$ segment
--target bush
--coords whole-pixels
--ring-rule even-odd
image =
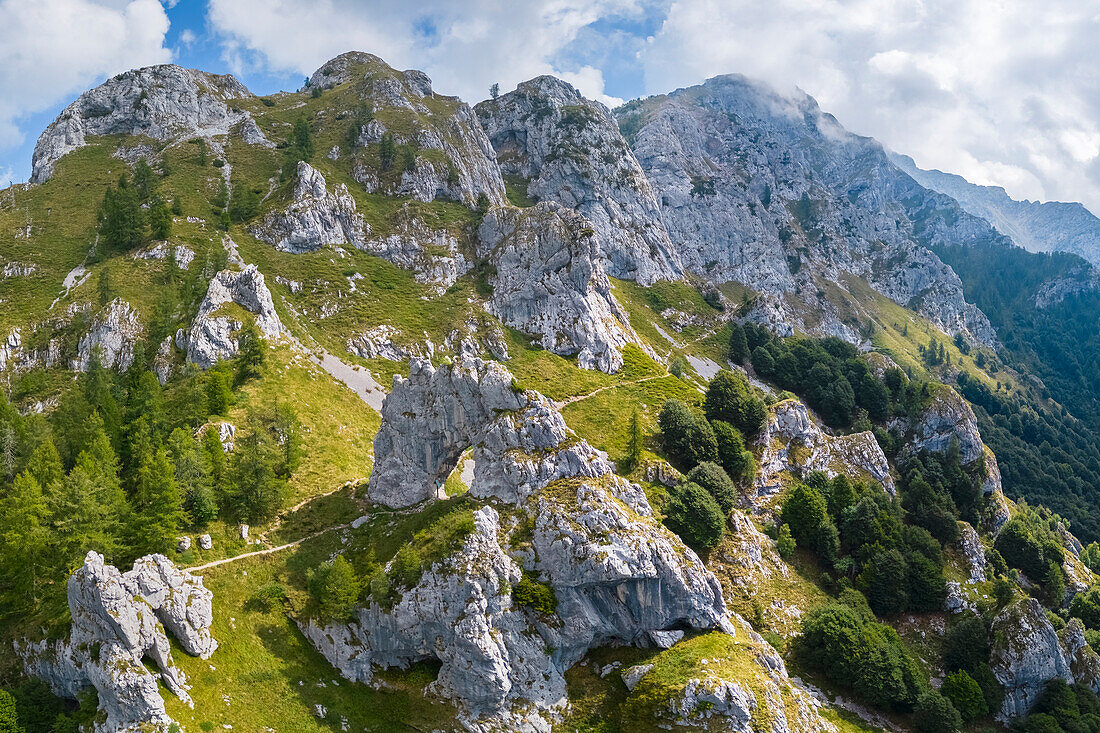
[[[720,420],[729,423],[746,435],[755,435],[763,425],[767,416],[767,411],[762,400],[754,394],[751,386],[742,374],[722,370],[708,384],[704,401],[704,413],[710,421]]]
[[[687,474],[687,480],[695,483],[707,490],[715,499],[724,515],[728,515],[737,504],[737,493],[730,478],[722,467],[712,462],[704,462],[699,464]]]
[[[17,717],[16,704],[14,697],[7,690],[0,689],[0,733],[21,733],[23,729],[20,725]]]
[[[347,620],[352,616],[361,590],[360,582],[351,565],[342,555],[338,555],[334,559],[323,564],[311,573],[309,580],[310,590],[318,604],[321,618],[328,620]]]
[[[949,671],[961,670],[971,672],[975,670],[983,663],[989,662],[990,646],[986,625],[982,618],[973,614],[966,614],[949,628],[944,641],[943,656],[944,668]]]
[[[755,460],[751,451],[746,448],[744,440],[740,432],[730,424],[723,421],[718,420],[710,423],[716,439],[717,447],[717,461],[725,470],[727,474],[731,479],[745,483],[751,482],[755,476],[756,470]]]
[[[944,733],[960,730],[962,726],[962,718],[949,699],[942,694],[933,690],[928,690],[921,695],[914,710],[914,722],[916,729],[922,733]]]
[[[793,554],[797,546],[796,540],[793,537],[787,524],[781,524],[777,533],[777,549],[780,556],[785,560],[789,560]]]
[[[254,596],[254,601],[262,610],[271,611],[281,608],[287,597],[287,590],[282,584],[273,581],[266,584],[257,590]]]
[[[975,719],[983,717],[989,712],[981,689],[977,682],[965,671],[959,671],[947,675],[941,687],[941,692],[952,704],[959,713],[964,723]]]
[[[839,533],[828,514],[826,501],[820,491],[808,485],[800,483],[790,489],[783,502],[781,521],[789,526],[792,535],[800,546],[812,549],[824,563],[831,565],[835,561],[839,548]]]
[[[538,582],[536,578],[525,572],[521,579],[512,590],[512,598],[519,605],[531,608],[540,613],[549,615],[555,613],[557,608],[557,600],[553,589],[549,585]]]
[[[1076,595],[1071,602],[1069,610],[1071,617],[1079,618],[1088,629],[1100,630],[1100,586],[1094,585],[1085,592]]]
[[[717,457],[717,440],[713,430],[705,419],[679,400],[667,400],[663,406],[658,419],[658,424],[661,431],[661,441],[666,453],[675,465],[684,470],[690,470],[703,461],[714,461]]]
[[[674,532],[690,547],[701,553],[718,545],[725,533],[726,518],[716,500],[709,492],[698,485],[690,482],[685,482],[675,489],[668,504],[665,524]]]

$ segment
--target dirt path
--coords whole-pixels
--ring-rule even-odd
[[[570,404],[584,400],[608,390],[639,384],[670,376],[667,370],[664,374],[649,376],[637,380],[604,386],[586,394],[578,395],[568,398],[562,401],[553,401],[554,407],[559,410]]]
[[[343,524],[324,529],[294,541],[281,545],[217,560],[202,565],[183,568],[186,572],[198,572],[244,559],[271,554],[296,547],[302,543],[332,531],[348,528],[351,524]]]

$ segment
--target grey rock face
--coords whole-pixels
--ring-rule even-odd
[[[881,483],[888,492],[894,493],[895,488],[887,459],[870,431],[843,436],[831,436],[823,432],[813,419],[805,405],[793,398],[774,405],[767,423],[756,440],[762,451],[752,496],[747,498],[754,509],[760,510],[783,489],[782,473],[802,476],[814,471],[823,471],[831,477],[843,473],[854,479],[870,478]]]
[[[1080,682],[1100,692],[1100,657],[1086,644],[1080,622],[1072,619],[1060,633],[1054,629],[1039,602],[1032,598],[1024,598],[1011,603],[993,621],[991,635],[994,640],[990,658],[990,665],[996,677],[1005,688],[1005,699],[998,720],[1007,721],[1027,714],[1049,680],[1060,678],[1069,683]]]
[[[610,282],[602,266],[591,222],[577,213],[552,202],[543,202],[530,209],[505,208],[495,209],[486,216],[479,230],[478,256],[490,260],[496,270],[489,279],[494,291],[488,309],[505,324],[529,334],[541,336],[542,347],[557,354],[576,354],[581,368],[615,372],[622,364],[622,346],[638,340],[629,325],[628,316],[612,295]]]
[[[511,375],[498,364],[468,358],[438,369],[414,360],[408,380],[397,378],[385,404],[368,491],[370,499],[400,508],[433,497],[466,448],[474,447],[475,474],[469,494],[484,504],[474,512],[475,529],[458,553],[439,561],[388,610],[372,603],[358,610],[354,623],[304,627],[305,634],[346,677],[371,683],[376,667],[404,666],[415,660],[436,659],[443,665],[430,691],[459,705],[463,725],[470,730],[546,731],[566,703],[564,672],[594,646],[612,642],[652,644],[653,633],[687,628],[732,630],[718,583],[694,554],[655,521],[641,489],[615,476],[605,455],[576,437],[542,394],[513,391]],[[544,615],[516,603],[510,592],[526,571],[554,590],[557,614]]]
[[[83,94],[60,114],[39,138],[34,151],[31,181],[40,183],[50,178],[55,164],[62,156],[85,145],[87,136],[106,135],[144,135],[159,140],[227,134],[232,127],[243,122],[253,138],[264,138],[247,113],[231,109],[230,100],[253,96],[242,84],[230,75],[216,75],[171,65],[161,65],[128,71]]]
[[[935,391],[928,407],[916,421],[908,425],[906,452],[917,453],[926,450],[932,452],[946,452],[953,442],[958,442],[961,462],[966,465],[984,457],[986,453],[972,407],[952,386],[940,385]]]
[[[633,149],[660,202],[665,226],[686,270],[716,282],[737,281],[763,292],[817,308],[818,292],[826,282],[844,288],[846,276],[859,276],[888,298],[919,311],[950,334],[961,332],[990,345],[995,335],[983,313],[964,301],[960,280],[927,247],[941,243],[962,243],[998,237],[987,223],[964,213],[951,199],[926,190],[895,168],[875,141],[850,134],[805,94],[790,99],[738,75],[711,78],[704,84],[627,105],[618,110],[620,125],[631,134]]]
[[[367,189],[392,195],[411,196],[426,203],[441,197],[474,206],[482,195],[495,207],[506,203],[504,183],[494,160],[493,151],[471,108],[456,98],[435,94],[430,80],[422,71],[396,71],[375,55],[359,52],[349,52],[330,60],[311,76],[306,88],[322,88],[351,83],[363,101],[375,109],[390,108],[407,111],[415,124],[413,135],[402,134],[400,143],[413,144],[421,151],[432,151],[436,154],[418,155],[415,170],[404,171],[397,184],[383,190],[373,170],[360,167],[355,176]],[[387,129],[380,121],[376,120],[360,129],[359,144],[364,145],[378,142]]]
[[[212,618],[212,593],[204,588],[201,579],[179,570],[162,555],[151,555],[137,560],[132,570],[122,573],[93,551],[89,553],[83,566],[69,578],[68,597],[73,627],[68,640],[16,644],[28,674],[43,678],[59,696],[74,698],[85,689],[95,687],[105,720],[95,726],[98,733],[146,730],[166,731],[172,723],[157,687],[157,678],[142,664],[145,658],[157,667],[160,679],[171,692],[190,705],[186,676],[173,664],[166,630],[172,634],[186,653],[206,659],[218,648],[210,633]]]
[[[635,280],[647,286],[660,279],[675,279],[682,275],[679,258],[662,224],[660,209],[649,183],[605,106],[584,98],[570,85],[551,76],[541,76],[519,85],[516,90],[476,105],[477,114],[496,152],[496,158],[505,174],[525,178],[527,194],[535,199],[555,201],[588,217],[608,273],[614,277]]]
[[[561,416],[541,393],[516,391],[512,376],[501,364],[470,358],[436,369],[427,361],[411,360],[409,378],[395,376],[392,390],[382,406],[382,427],[375,438],[375,461],[368,488],[369,499],[390,506],[404,507],[436,497],[464,451],[472,446],[476,468],[470,494],[513,502],[523,500],[541,485],[568,476],[602,476],[612,471],[606,456],[581,440],[554,451],[571,435]]]
[[[960,531],[959,536],[954,545],[966,563],[966,567],[971,582],[982,582],[986,580],[985,565],[985,551],[979,536],[973,527],[965,522],[959,522]]]
[[[270,213],[261,224],[250,229],[255,237],[274,245],[280,251],[298,253],[313,251],[327,245],[351,244],[358,247],[362,246],[365,234],[370,228],[356,210],[356,203],[343,184],[337,185],[332,193],[328,191],[324,176],[302,160],[297,167],[297,180],[290,205],[283,211]]]
[[[228,270],[220,271],[211,281],[206,295],[200,306],[199,312],[184,340],[188,360],[204,368],[209,368],[221,359],[230,358],[238,353],[238,345],[234,334],[244,325],[231,316],[219,314],[220,309],[227,304],[234,303],[255,315],[256,327],[264,338],[275,339],[284,331],[275,309],[270,292],[266,286],[263,275],[255,265],[249,265],[240,271]]]
[[[107,305],[104,311],[98,315],[91,328],[80,340],[78,346],[78,354],[71,364],[72,369],[79,371],[87,371],[91,364],[93,356],[97,356],[104,367],[127,371],[134,361],[134,346],[141,337],[143,330],[137,313],[125,300],[115,299]]]

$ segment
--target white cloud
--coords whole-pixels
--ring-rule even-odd
[[[180,33],[179,38],[180,43],[186,46],[191,46],[197,39],[196,34],[189,27]]]
[[[164,8],[158,0],[105,1],[81,0],[0,0],[0,148],[13,147],[23,142],[24,131],[19,128],[19,118],[44,110],[84,90],[101,78],[135,67],[170,61],[171,55],[163,44],[169,23]]]
[[[456,3],[451,0],[429,0],[413,3],[394,3],[387,0],[210,0],[209,19],[212,28],[223,36],[226,62],[238,72],[253,67],[309,74],[333,56],[352,49],[376,54],[395,67],[422,69],[432,77],[436,90],[475,102],[486,97],[490,83],[499,82],[503,91],[539,74],[554,73],[577,85],[584,94],[614,104],[620,100],[605,96],[602,71],[593,67],[559,68],[555,58],[586,26],[602,17],[636,12],[641,0],[552,0],[548,2],[483,0]]]
[[[1041,4],[1025,0],[847,0],[772,0],[675,0],[661,29],[649,40],[642,55],[648,93],[658,93],[721,73],[736,72],[768,81],[782,90],[797,86],[814,96],[849,129],[876,137],[886,145],[913,156],[919,165],[958,173],[980,184],[1004,185],[1011,195],[1035,199],[1081,200],[1100,214],[1100,76],[1096,72],[1095,38],[1100,34],[1100,15],[1095,0],[1053,0]]]

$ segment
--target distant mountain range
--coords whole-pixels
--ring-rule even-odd
[[[889,153],[891,161],[923,186],[950,196],[958,201],[967,212],[985,219],[1023,248],[1035,252],[1063,251],[1076,254],[1100,266],[1100,219],[1079,203],[1019,201],[1011,198],[1002,187],[976,185],[957,175],[935,170],[922,170],[909,156]]]

